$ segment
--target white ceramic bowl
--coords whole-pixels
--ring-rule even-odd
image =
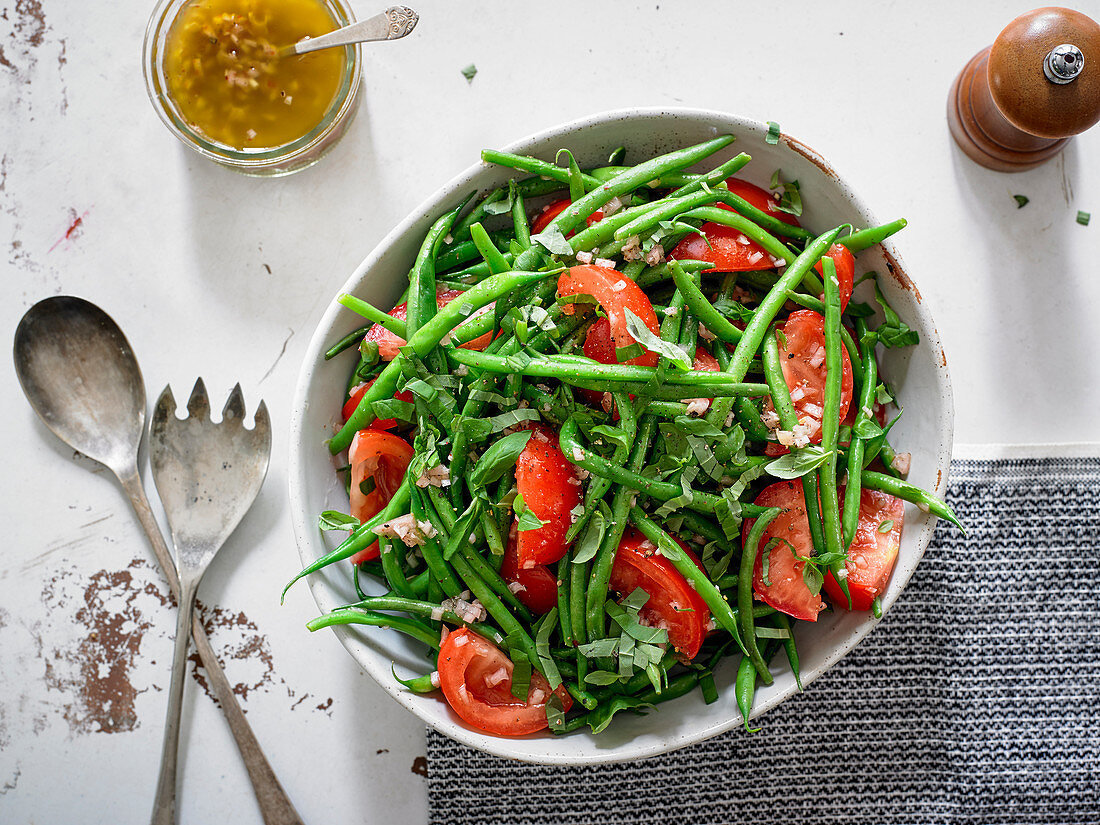
[[[562,738],[547,734],[518,738],[492,737],[465,726],[440,697],[412,695],[392,679],[391,662],[403,676],[428,670],[423,648],[395,631],[341,627],[334,630],[355,661],[401,704],[435,729],[459,741],[492,754],[536,763],[585,764],[630,760],[674,750],[734,728],[741,722],[732,687],[736,658],[728,658],[715,674],[721,697],[708,707],[697,690],[642,717],[621,713],[599,737],[580,731]],[[765,187],[776,167],[800,182],[805,210],[801,223],[817,232],[849,221],[858,228],[881,223],[818,154],[786,135],[775,146],[766,143],[767,125],[717,112],[685,109],[633,109],[599,114],[557,127],[513,143],[505,149],[552,160],[560,147],[570,148],[582,166],[603,164],[612,148],[625,144],[628,160],[634,162],[728,132],[738,137],[731,147],[706,161],[706,169],[742,150],[754,157],[739,175]],[[883,375],[894,384],[907,411],[892,432],[891,442],[913,456],[910,480],[942,497],[946,488],[952,440],[953,404],[946,359],[931,315],[889,241],[858,256],[857,271],[878,270],[883,291],[903,319],[921,335],[920,347],[886,351],[881,362]],[[362,323],[360,318],[333,301],[314,334],[301,371],[292,414],[289,486],[294,528],[303,565],[313,562],[334,547],[334,534],[323,535],[315,525],[321,510],[347,508],[348,502],[325,444],[340,406],[349,368],[347,358],[327,365],[323,359],[324,349]],[[422,239],[434,219],[475,189],[485,191],[506,182],[514,172],[477,163],[441,188],[389,233],[353,273],[342,289],[382,307],[394,305]],[[812,682],[856,645],[878,622],[869,614],[840,611],[825,613],[817,623],[796,625],[804,685],[812,692]],[[887,611],[906,585],[932,536],[935,519],[906,504],[904,532],[899,557],[881,606]],[[356,600],[346,562],[312,575],[308,581],[321,613]],[[752,717],[768,711],[798,690],[782,654],[773,660],[774,684],[757,691]]]

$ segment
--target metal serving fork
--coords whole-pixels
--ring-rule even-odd
[[[151,420],[150,459],[155,483],[166,514],[176,551],[180,590],[178,618],[161,765],[152,820],[153,825],[171,825],[175,820],[176,781],[180,715],[195,598],[205,570],[257,497],[269,465],[271,438],[269,415],[262,400],[256,409],[253,429],[244,429],[245,406],[239,384],[233,388],[222,412],[222,422],[215,424],[210,418],[210,406],[202,378],[197,380],[187,405],[188,417],[182,420],[176,417],[176,402],[169,386],[158,398]]]

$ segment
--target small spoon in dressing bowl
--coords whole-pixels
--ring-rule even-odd
[[[298,55],[332,47],[352,45],[358,43],[401,39],[413,31],[419,19],[419,15],[412,9],[404,6],[394,6],[377,15],[314,38],[305,38],[292,45],[281,47],[277,53],[279,57]]]

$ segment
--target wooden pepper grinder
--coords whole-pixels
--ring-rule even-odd
[[[1100,120],[1100,24],[1080,12],[1060,7],[1045,7],[1028,12],[1011,21],[991,45],[974,56],[955,79],[948,99],[947,112],[950,131],[964,153],[978,164],[999,171],[1012,172],[1034,168],[1060,152],[1070,137],[1085,130]]]

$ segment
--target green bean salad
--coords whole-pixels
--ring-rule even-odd
[[[327,446],[342,456],[350,508],[320,514],[320,529],[349,531],[339,546],[300,572],[293,581],[330,565],[345,564],[358,600],[312,620],[310,630],[342,624],[390,628],[420,641],[429,657],[422,673],[396,677],[410,692],[440,695],[466,725],[496,736],[604,730],[618,713],[637,713],[697,690],[708,704],[719,697],[714,669],[725,656],[740,657],[733,689],[746,725],[757,686],[773,682],[771,663],[780,650],[799,681],[799,658],[791,622],[816,621],[823,610],[881,611],[880,601],[899,551],[906,501],[960,526],[948,505],[906,481],[911,456],[895,450],[888,436],[900,413],[878,367],[877,352],[920,343],[879,289],[874,272],[858,275],[854,256],[905,227],[904,219],[873,227],[832,226],[819,234],[801,226],[802,192],[777,169],[765,190],[737,176],[751,159],[743,153],[709,165],[735,138],[723,136],[656,157],[638,160],[615,148],[603,167],[582,169],[567,148],[553,162],[497,151],[484,151],[483,161],[513,170],[514,179],[486,194],[473,194],[432,224],[411,267],[402,303],[387,312],[349,294],[339,300],[366,320],[325,354],[351,367],[341,425]],[[868,280],[873,304],[852,299],[853,288]]]

